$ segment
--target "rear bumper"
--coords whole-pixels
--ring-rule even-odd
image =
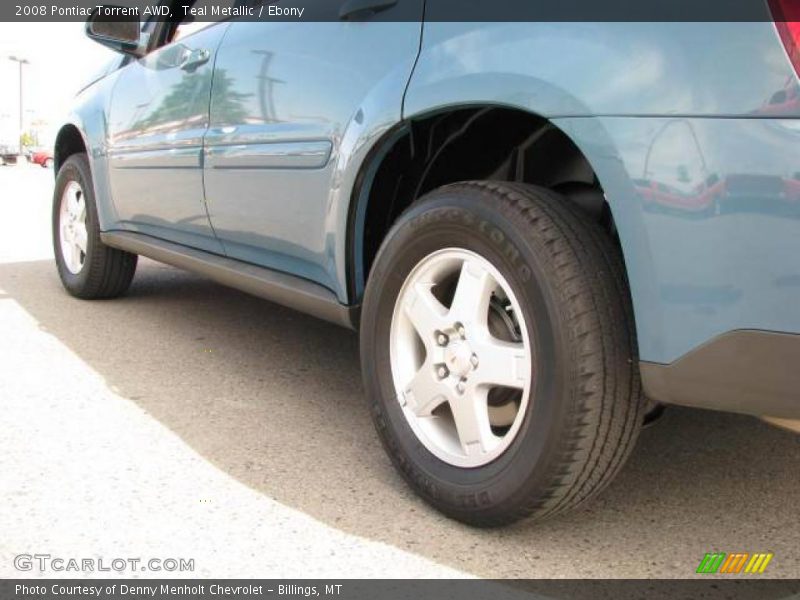
[[[800,335],[751,330],[740,330],[721,335],[668,365],[644,362],[640,364],[644,389],[649,398],[664,403],[757,415],[793,419],[800,418]]]

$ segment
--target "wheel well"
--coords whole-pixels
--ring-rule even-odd
[[[59,132],[56,139],[54,151],[54,171],[56,174],[65,160],[70,156],[77,153],[86,152],[86,148],[82,137],[78,128],[70,124],[63,127]]]
[[[479,106],[441,112],[406,122],[402,129],[387,136],[390,142],[380,149],[377,169],[372,161],[367,161],[353,195],[350,240],[360,235],[361,245],[351,244],[350,292],[352,298],[360,298],[364,284],[380,245],[397,217],[416,199],[427,192],[446,184],[466,180],[495,180],[521,182],[543,186],[563,194],[582,208],[606,228],[619,245],[611,213],[596,175],[588,160],[567,135],[546,119],[519,110],[490,106]]]

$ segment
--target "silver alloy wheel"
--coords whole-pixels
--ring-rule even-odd
[[[70,181],[66,186],[62,194],[60,208],[59,225],[60,248],[64,263],[71,274],[78,274],[82,269],[86,258],[88,234],[86,224],[86,205],[82,188],[76,181]]]
[[[474,252],[456,248],[449,248],[429,254],[412,270],[400,291],[393,313],[390,337],[391,368],[396,394],[407,421],[421,443],[438,458],[454,466],[472,468],[484,465],[499,457],[515,439],[527,410],[533,373],[531,345],[520,306],[507,281],[491,263]]]

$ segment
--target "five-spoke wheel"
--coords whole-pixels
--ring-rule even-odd
[[[86,258],[88,234],[86,224],[86,205],[81,185],[76,181],[70,181],[66,186],[61,196],[60,215],[60,249],[66,268],[73,274],[78,274],[83,267]]]
[[[618,254],[609,235],[567,199],[543,188],[504,183],[474,182],[446,186],[420,199],[401,215],[387,234],[369,273],[361,320],[361,355],[365,387],[380,438],[397,468],[422,498],[452,517],[477,525],[500,525],[531,514],[541,518],[576,506],[604,487],[622,466],[637,436],[642,419],[635,341],[631,333],[630,300]]]
[[[398,297],[391,329],[391,362],[398,400],[411,427],[428,450],[445,462],[459,467],[473,467],[488,463],[502,453],[514,439],[529,401],[532,359],[527,330],[518,301],[504,277],[485,259],[471,251],[448,248],[433,253],[422,260],[408,277]]]

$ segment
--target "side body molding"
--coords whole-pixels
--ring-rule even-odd
[[[228,145],[213,145],[215,140],[212,133],[206,136],[205,158],[205,167],[212,169],[318,169],[324,167],[328,162],[332,149],[330,140]]]

